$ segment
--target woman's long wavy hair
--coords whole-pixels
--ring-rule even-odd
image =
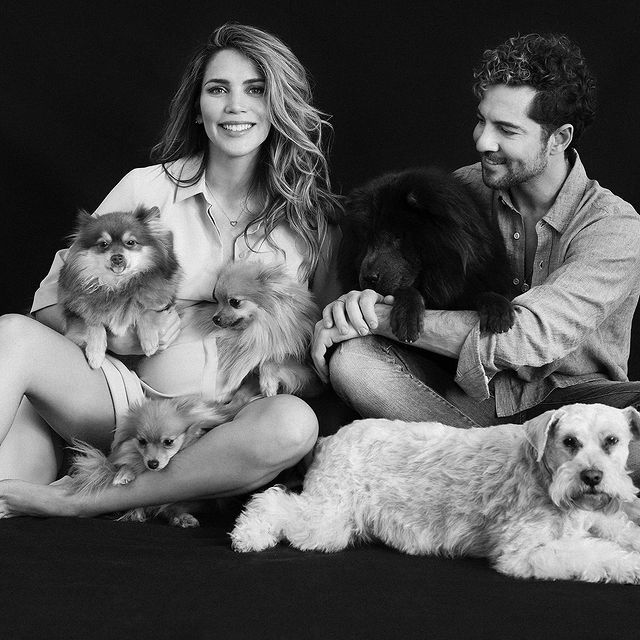
[[[215,30],[206,43],[198,49],[187,66],[179,87],[170,105],[169,116],[160,142],[152,148],[151,159],[162,164],[166,173],[178,184],[189,185],[200,180],[207,166],[209,141],[202,125],[196,124],[196,118],[200,112],[199,103],[205,68],[215,53],[225,49],[234,49],[250,59],[264,75],[266,88],[265,93],[271,128],[269,135],[262,147],[258,173],[254,187],[264,194],[263,207],[257,219],[265,225],[267,240],[275,246],[270,237],[272,229],[285,220],[304,242],[308,251],[303,260],[301,276],[306,279],[313,274],[327,233],[328,223],[334,220],[340,208],[339,198],[332,193],[327,162],[322,148],[324,130],[332,131],[324,114],[312,105],[312,95],[307,72],[289,48],[275,36],[253,27],[234,23],[227,23]],[[197,174],[184,179],[171,174],[169,164],[179,159],[202,156]]]

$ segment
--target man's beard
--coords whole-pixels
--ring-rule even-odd
[[[545,170],[548,164],[548,158],[546,150],[543,146],[534,160],[529,163],[524,164],[520,161],[515,162],[506,160],[504,164],[494,165],[490,165],[503,168],[500,175],[495,175],[493,171],[487,170],[482,162],[482,170],[483,180],[486,186],[495,189],[507,190],[516,185],[522,184],[539,175]],[[500,157],[495,154],[488,153],[483,155],[486,159],[500,160]]]

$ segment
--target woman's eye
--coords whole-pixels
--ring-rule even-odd
[[[207,88],[207,93],[211,94],[212,95],[218,95],[222,94],[226,91],[224,87],[218,86],[211,86]]]
[[[263,95],[265,92],[265,87],[263,86],[253,86],[248,89],[248,92],[253,95]]]
[[[241,304],[241,301],[238,299],[233,298],[229,299],[229,305],[233,308],[239,308]]]

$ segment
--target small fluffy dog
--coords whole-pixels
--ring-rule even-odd
[[[73,449],[76,453],[70,471],[76,489],[81,492],[93,493],[109,485],[123,485],[134,481],[139,474],[149,471],[160,471],[166,467],[175,454],[189,446],[209,430],[233,418],[241,408],[253,398],[247,393],[238,393],[230,403],[224,404],[204,401],[198,397],[188,396],[179,398],[147,399],[131,407],[126,417],[116,429],[109,456],[85,442],[75,441]],[[197,519],[186,511],[187,505],[177,504],[134,509],[124,514],[120,519],[142,522],[153,516],[163,516],[174,526],[187,527],[199,526]]]
[[[93,217],[83,210],[79,212],[76,232],[59,276],[59,300],[64,309],[66,320],[66,335],[84,349],[89,365],[93,368],[100,367],[104,359],[107,342],[107,330],[116,335],[122,335],[131,327],[135,327],[143,352],[148,356],[156,352],[159,342],[157,311],[165,309],[174,302],[180,274],[179,265],[173,250],[172,233],[159,223],[159,209],[139,207],[134,211],[115,212]]]
[[[640,415],[633,407],[621,410],[598,404],[577,404],[544,414],[521,425],[504,425],[485,428],[459,429],[436,423],[409,423],[379,419],[359,420],[320,441],[300,495],[287,493],[279,486],[254,496],[238,519],[231,535],[235,551],[262,551],[286,538],[294,547],[305,550],[338,551],[357,541],[374,538],[408,554],[470,555],[489,558],[497,570],[515,577],[640,583],[640,528],[631,522],[620,505],[634,502],[636,491],[625,469],[630,439],[640,437]]]
[[[261,393],[265,396],[272,396],[279,392],[293,393],[316,382],[316,376],[311,367],[305,363],[316,320],[321,317],[308,288],[287,274],[284,265],[266,265],[260,262],[242,261],[230,263],[220,273],[213,294],[218,306],[214,316],[204,321],[204,331],[213,331],[216,338],[219,362],[219,379],[216,396],[221,402],[227,399],[238,389],[245,378],[255,370],[258,374]]]
[[[514,322],[514,310],[510,300],[511,281],[505,246],[496,223],[479,208],[467,186],[459,179],[436,168],[429,167],[384,174],[350,193],[346,201],[340,264],[341,278],[346,289],[356,286],[373,289],[383,295],[393,295],[395,299],[390,318],[392,331],[400,341],[411,343],[421,334],[424,309],[478,309],[481,330],[495,333],[507,331]]]

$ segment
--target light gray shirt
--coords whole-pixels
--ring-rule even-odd
[[[506,244],[512,279],[516,319],[513,327],[504,334],[481,334],[477,324],[468,335],[459,358],[456,381],[465,392],[480,401],[495,396],[497,416],[508,416],[537,405],[554,389],[598,379],[626,381],[632,319],[640,293],[640,217],[631,205],[588,178],[578,155],[574,153],[573,166],[550,210],[536,225],[538,241],[530,284],[525,281],[524,223],[507,192],[488,188],[483,183],[480,163],[460,169],[455,174],[469,185],[496,218]]]

